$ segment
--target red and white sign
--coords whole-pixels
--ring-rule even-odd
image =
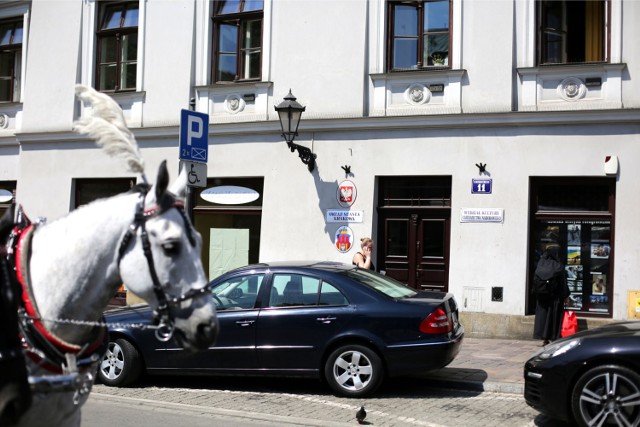
[[[341,207],[348,207],[352,206],[355,202],[357,195],[357,189],[354,183],[349,180],[345,180],[339,184],[337,192],[337,200]]]
[[[346,253],[351,249],[353,245],[353,241],[354,237],[353,232],[348,226],[342,226],[337,229],[335,236],[335,245],[337,249],[340,253]]]

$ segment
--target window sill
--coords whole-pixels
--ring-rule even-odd
[[[461,93],[462,79],[467,70],[462,69],[454,69],[442,67],[428,69],[399,71],[383,73],[370,74],[373,87],[373,97],[369,107],[371,116],[392,116],[426,114],[461,114]]]
[[[230,123],[250,121],[263,121],[268,120],[268,102],[273,84],[272,82],[254,81],[239,81],[233,82],[217,83],[205,86],[195,86],[197,110],[209,114],[210,120],[219,123]]]
[[[0,136],[11,135],[15,134],[15,132],[20,130],[21,124],[21,120],[23,109],[23,102],[0,102]]]
[[[142,127],[142,111],[144,102],[146,95],[146,91],[124,91],[120,92],[101,92],[108,95],[118,103],[122,109],[124,117],[128,126],[131,127]],[[84,116],[86,113],[91,107],[84,107],[82,114]]]
[[[622,72],[627,65],[623,63],[612,64],[606,63],[587,63],[583,64],[563,64],[543,65],[536,67],[516,68],[520,79],[519,111],[589,110],[598,109],[617,109],[622,107]]]

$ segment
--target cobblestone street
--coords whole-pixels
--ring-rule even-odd
[[[161,378],[155,377],[140,387],[124,388],[112,388],[97,384],[94,388],[93,399],[121,397],[125,400],[136,399],[142,404],[147,403],[156,405],[160,402],[178,404],[177,408],[196,411],[216,408],[227,415],[264,420],[281,420],[291,424],[310,425],[355,424],[355,414],[361,404],[365,406],[368,414],[366,420],[370,425],[385,426],[497,426],[558,426],[526,405],[521,394],[465,391],[426,387],[423,380],[412,378],[391,381],[372,398],[357,400],[333,396],[321,383],[311,380],[196,378]]]

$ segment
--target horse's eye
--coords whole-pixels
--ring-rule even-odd
[[[179,254],[181,248],[180,246],[180,242],[176,241],[170,241],[162,244],[161,246],[163,250],[167,256],[171,256]]]

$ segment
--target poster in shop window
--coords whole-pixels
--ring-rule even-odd
[[[558,245],[562,248],[561,252],[567,275],[567,282],[570,292],[567,308],[580,312],[600,313],[604,314],[610,312],[612,289],[611,273],[612,269],[610,263],[612,251],[610,220],[544,220],[539,222],[538,248],[539,254],[552,245]]]

